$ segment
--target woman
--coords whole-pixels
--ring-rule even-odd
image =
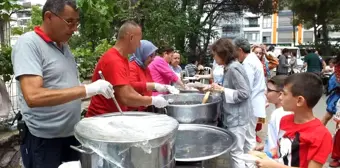
[[[245,167],[245,163],[239,156],[245,153],[245,145],[249,143],[245,140],[246,135],[249,131],[249,127],[248,123],[250,122],[249,117],[252,113],[252,107],[250,95],[251,90],[249,85],[250,85],[246,72],[242,65],[237,61],[235,59],[235,48],[231,41],[225,38],[223,38],[216,41],[211,47],[213,57],[217,64],[225,67],[224,70],[224,78],[223,82],[221,86],[215,83],[211,85],[213,90],[218,90],[225,93],[221,94],[222,100],[222,113],[223,127],[228,130],[234,133],[236,137],[236,144],[232,148],[230,153],[231,157],[231,163],[233,168]]]
[[[212,70],[212,73],[207,75],[196,75],[195,77],[198,79],[210,79],[208,80],[212,79],[214,84],[215,83],[221,85],[223,83],[224,69],[224,65],[218,65],[214,59]]]
[[[269,71],[268,61],[266,59],[266,51],[264,47],[265,46],[255,45],[254,44],[252,51],[253,52],[255,53],[262,63],[263,65],[264,73],[266,77],[270,76]]]
[[[288,74],[294,74],[295,73],[294,70],[296,69],[297,65],[297,60],[296,56],[297,58],[296,52],[293,52],[291,58],[289,62],[290,66],[290,73]]]
[[[158,48],[152,43],[149,41],[145,40],[141,40],[141,47],[137,48],[135,53],[130,57],[129,70],[130,68],[130,83],[135,90],[140,94],[144,96],[152,96],[152,91],[155,90],[162,92],[166,92],[167,90],[167,86],[161,84],[155,83],[152,79],[148,66],[153,60],[155,56],[155,52]],[[142,111],[146,110],[146,107],[142,107],[136,108],[129,107],[129,110],[137,110]]]
[[[160,56],[156,56],[150,65],[148,66],[150,70],[151,76],[153,80],[154,81],[158,83],[166,85],[170,85],[171,83],[175,83],[183,88],[185,88],[185,87],[181,80],[176,74],[170,67],[169,64],[174,53],[174,49],[170,47],[163,47],[160,51]],[[157,91],[158,92],[153,92],[153,95],[165,94],[169,94],[167,92]]]
[[[180,54],[176,52],[176,53],[173,54],[170,64],[171,69],[176,73],[179,78],[180,78],[182,70],[183,69],[179,66],[180,62]]]
[[[254,52],[260,60],[262,62],[264,71],[265,77],[270,77],[270,71],[268,61],[266,59],[266,53],[265,46],[264,46],[257,45],[253,46],[252,52]],[[256,127],[255,131],[258,132],[261,130],[262,130],[262,126],[265,122],[265,119],[263,118],[259,118]],[[258,143],[262,143],[262,139],[258,136],[256,134],[256,140]]]

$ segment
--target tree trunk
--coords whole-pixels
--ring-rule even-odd
[[[3,44],[5,44],[5,34],[4,29],[5,23],[1,18],[0,20],[0,45]]]
[[[186,35],[183,31],[181,32],[176,36],[178,37],[175,37],[175,45],[176,49],[181,51],[184,52],[185,52],[185,39]],[[184,13],[188,12],[187,11],[188,0],[182,0],[182,4],[180,12]]]
[[[314,20],[313,21],[314,35],[315,41],[314,39],[315,44],[313,45],[318,46],[319,41],[317,27],[316,23],[316,19]]]
[[[323,55],[327,56],[331,55],[330,47],[329,42],[329,40],[328,27],[326,23],[324,23],[322,24],[322,28],[323,44],[323,52],[322,50]]]
[[[197,43],[199,43],[199,30],[195,30],[195,31],[190,33],[189,38],[189,59],[197,59],[197,51],[196,53],[197,47]],[[203,14],[204,4],[205,0],[199,0],[199,3],[197,8],[198,12],[199,13],[195,16],[193,17],[195,18],[194,23],[189,24],[195,26],[200,25],[201,21],[200,21]]]

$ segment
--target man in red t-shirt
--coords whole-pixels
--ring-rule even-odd
[[[278,143],[278,153],[279,157],[276,161],[268,159],[261,159],[256,162],[258,167],[275,168],[287,167],[316,168],[322,168],[323,164],[325,164],[332,149],[332,138],[330,133],[320,120],[314,117],[312,109],[317,104],[323,93],[323,87],[321,79],[316,75],[312,73],[297,73],[299,74],[294,74],[288,77],[285,82],[284,92],[281,96],[282,104],[285,111],[291,111],[295,114],[285,116],[281,119],[279,135],[280,139]]]
[[[154,105],[155,107],[162,108],[169,104],[163,97],[157,96],[153,97],[147,96],[142,96],[133,89],[130,84],[129,75],[129,66],[128,55],[134,53],[136,49],[140,46],[140,41],[142,37],[142,31],[140,26],[134,22],[130,21],[126,22],[120,27],[116,44],[105,53],[100,59],[95,69],[92,78],[92,82],[100,79],[99,71],[102,71],[104,78],[112,84],[115,90],[114,94],[117,99],[122,111],[126,111],[128,107],[136,107]],[[112,112],[118,112],[118,109],[114,103],[112,99],[106,99],[102,96],[93,96],[91,101],[86,117],[89,117]],[[140,84],[140,87],[147,87],[146,82],[145,85]]]

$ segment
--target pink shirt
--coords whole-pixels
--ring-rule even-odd
[[[176,82],[178,79],[178,77],[175,72],[171,69],[169,65],[162,57],[158,56],[156,56],[149,66],[148,66],[151,73],[152,78],[154,82],[162,84],[166,84],[168,85],[172,83],[170,82]],[[168,93],[163,93],[153,92],[153,95],[163,94],[167,94]]]

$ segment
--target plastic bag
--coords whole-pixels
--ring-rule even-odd
[[[7,91],[5,83],[0,79],[0,118],[7,118],[9,114],[11,106],[11,103],[8,92]]]

